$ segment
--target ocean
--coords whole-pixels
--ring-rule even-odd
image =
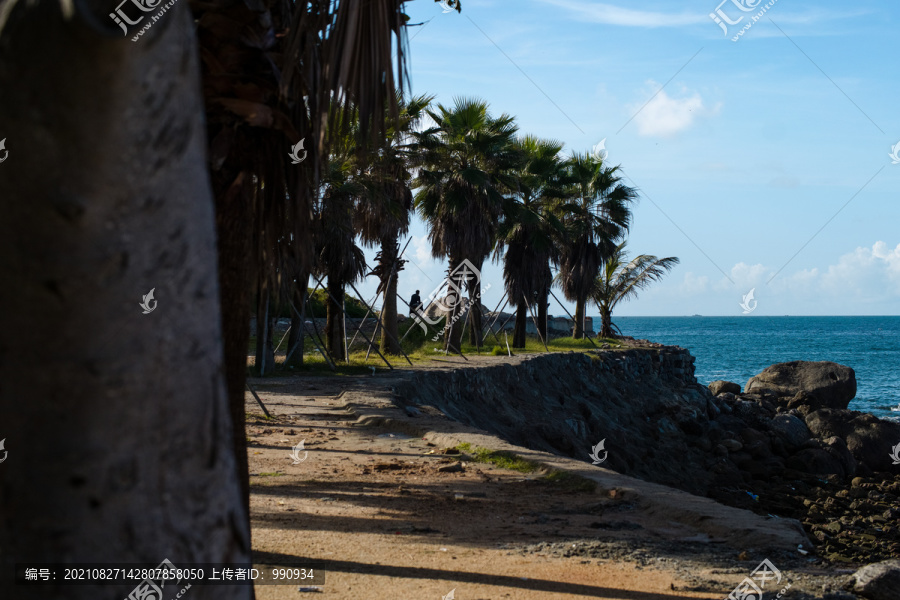
[[[850,404],[850,409],[868,412],[880,417],[900,421],[900,316],[834,317],[700,317],[614,317],[613,321],[622,331],[623,335],[686,348],[696,357],[696,378],[704,385],[718,379],[732,381],[745,386],[748,379],[770,365],[794,360],[822,361],[827,360],[850,366],[855,370],[858,384],[857,396]]]

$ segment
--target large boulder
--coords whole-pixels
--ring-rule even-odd
[[[741,388],[739,384],[733,382],[722,380],[717,380],[710,383],[708,387],[711,393],[715,396],[717,396],[722,393],[728,393],[737,395],[741,393]]]
[[[857,384],[854,370],[850,367],[827,361],[815,362],[802,361],[774,364],[749,380],[745,388],[745,393],[760,392],[767,389],[780,397],[794,397],[802,391],[809,395],[809,402],[816,408],[833,408],[846,409],[856,394]]]
[[[900,596],[900,560],[895,559],[868,565],[860,569],[854,574],[855,582],[853,591],[871,600],[897,600]]]
[[[775,434],[792,449],[800,447],[809,440],[813,435],[802,419],[790,414],[778,414],[772,420],[770,424],[770,430]]]
[[[890,456],[894,445],[900,442],[900,423],[879,419],[871,414],[848,410],[822,409],[809,413],[804,421],[814,436],[820,439],[836,436],[846,441],[847,447],[857,461],[874,471],[890,471],[894,463]]]
[[[856,472],[856,462],[842,439],[836,437],[832,437],[825,440],[812,440],[802,449],[789,458],[785,463],[786,467],[793,470],[820,476],[836,475],[842,478],[852,477]]]

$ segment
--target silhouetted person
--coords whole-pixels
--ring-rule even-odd
[[[410,314],[416,314],[421,309],[422,305],[421,299],[419,294],[419,290],[417,290],[412,296],[410,300]]]

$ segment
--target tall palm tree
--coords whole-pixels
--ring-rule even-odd
[[[249,478],[247,464],[244,403],[250,298],[255,271],[266,272],[272,290],[290,298],[307,293],[304,283],[315,265],[316,255],[311,233],[320,184],[330,153],[329,115],[336,100],[355,106],[360,115],[360,136],[369,140],[382,138],[385,112],[396,115],[396,89],[404,89],[406,48],[403,0],[371,0],[364,2],[321,0],[290,2],[267,0],[254,4],[236,0],[191,3],[200,50],[207,127],[208,161],[215,202],[220,292],[229,407],[233,423],[232,438],[245,505],[249,507]],[[288,158],[291,147],[304,139],[308,157],[297,166]],[[281,290],[282,285],[296,286],[300,289]],[[370,145],[359,144],[361,153]]]
[[[413,198],[410,186],[412,178],[411,167],[411,146],[413,135],[434,96],[421,95],[399,103],[399,118],[391,123],[387,130],[385,144],[370,155],[367,168],[358,176],[364,190],[357,201],[354,225],[364,244],[369,247],[380,244],[380,251],[377,256],[377,264],[372,271],[379,279],[378,293],[383,293],[383,303],[380,318],[380,346],[382,353],[400,355],[397,297],[398,274],[403,268],[399,256],[399,238],[408,232],[413,205]]]
[[[358,200],[366,192],[358,176],[359,169],[355,144],[359,122],[354,118],[356,113],[341,110],[341,118],[331,120],[337,126],[330,132],[334,140],[325,172],[319,201],[315,208],[313,235],[316,253],[315,272],[327,277],[325,342],[330,355],[337,360],[346,358],[345,348],[346,332],[344,325],[344,304],[345,288],[348,283],[354,283],[364,275],[366,268],[364,253],[357,245],[353,222]]]
[[[542,140],[529,135],[516,141],[525,161],[517,173],[517,190],[500,225],[498,245],[495,250],[495,257],[499,257],[503,251],[504,278],[507,297],[516,310],[513,347],[524,348],[526,343],[526,330],[529,308],[537,311],[539,336],[546,341],[546,315],[547,299],[552,279],[550,262],[558,260],[560,238],[565,234],[557,209],[563,193],[563,162],[560,157],[563,143],[553,140]]]
[[[677,257],[659,258],[653,255],[641,255],[626,263],[625,242],[621,242],[616,248],[611,257],[607,259],[600,274],[596,279],[592,298],[597,304],[601,318],[601,327],[600,336],[608,338],[614,336],[611,314],[619,302],[638,297],[638,293],[660,279],[680,262]]]
[[[562,247],[557,281],[567,299],[574,302],[576,306],[573,338],[580,339],[584,337],[584,321],[586,304],[593,290],[594,283],[605,260],[612,256],[618,242],[627,234],[631,220],[631,205],[637,198],[637,191],[623,184],[618,173],[620,167],[606,166],[602,160],[588,153],[573,155],[567,163],[566,169],[570,184],[571,198],[564,208],[567,235]]]
[[[420,167],[414,185],[419,188],[414,202],[430,227],[429,236],[433,257],[447,257],[448,273],[454,273],[467,259],[479,272],[495,244],[498,226],[508,195],[516,188],[514,171],[522,162],[521,153],[514,143],[517,129],[513,117],[505,114],[496,117],[490,116],[486,101],[457,97],[451,107],[438,105],[436,109],[427,111],[435,125],[417,135],[418,163]],[[467,283],[470,310],[471,343],[480,345],[482,328],[480,280],[469,276]],[[448,344],[458,351],[461,332],[458,327],[448,328]],[[457,316],[461,306],[455,304],[451,317]]]

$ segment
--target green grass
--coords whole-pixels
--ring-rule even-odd
[[[298,375],[335,375],[352,376],[371,375],[373,365],[379,373],[389,369],[375,351],[370,352],[367,361],[366,354],[368,344],[362,335],[357,335],[351,349],[349,363],[341,360],[337,364],[337,370],[333,372],[308,335],[304,340],[303,365],[296,363],[297,351],[292,357],[291,364],[284,368],[285,341],[279,349],[279,354],[276,358],[276,370],[267,372],[267,376],[280,377]],[[427,364],[436,359],[446,359],[448,354],[444,352],[444,339],[433,340],[442,327],[430,326],[428,334],[419,326],[409,319],[399,325],[399,332],[402,339],[401,346],[414,365]],[[574,339],[569,336],[550,338],[546,348],[538,336],[527,336],[525,349],[510,349],[513,355],[530,354],[544,354],[548,349],[552,352],[592,351],[608,344],[612,350],[626,347],[620,341],[613,339],[594,338],[593,343],[587,339]],[[507,342],[511,342],[511,335],[486,333],[484,343],[479,349],[468,343],[468,332],[464,332],[462,348],[463,354],[498,358],[507,357]],[[257,376],[258,371],[253,363],[257,340],[252,334],[248,350],[250,374]],[[404,356],[386,356],[393,367],[409,367]],[[278,344],[287,331],[279,326],[273,334],[274,343]],[[449,353],[456,361],[461,360],[457,354]]]
[[[455,448],[466,455],[459,459],[467,458],[473,462],[490,464],[505,469],[527,474],[533,473],[547,468],[539,463],[522,458],[513,453],[505,451],[493,451],[487,448],[475,447],[468,443],[461,443]],[[579,475],[563,471],[553,470],[536,480],[563,492],[580,493],[593,493],[598,485],[594,481]]]
[[[266,472],[264,473],[259,473],[258,476],[261,477],[278,477],[286,475],[284,473],[270,472]]]

